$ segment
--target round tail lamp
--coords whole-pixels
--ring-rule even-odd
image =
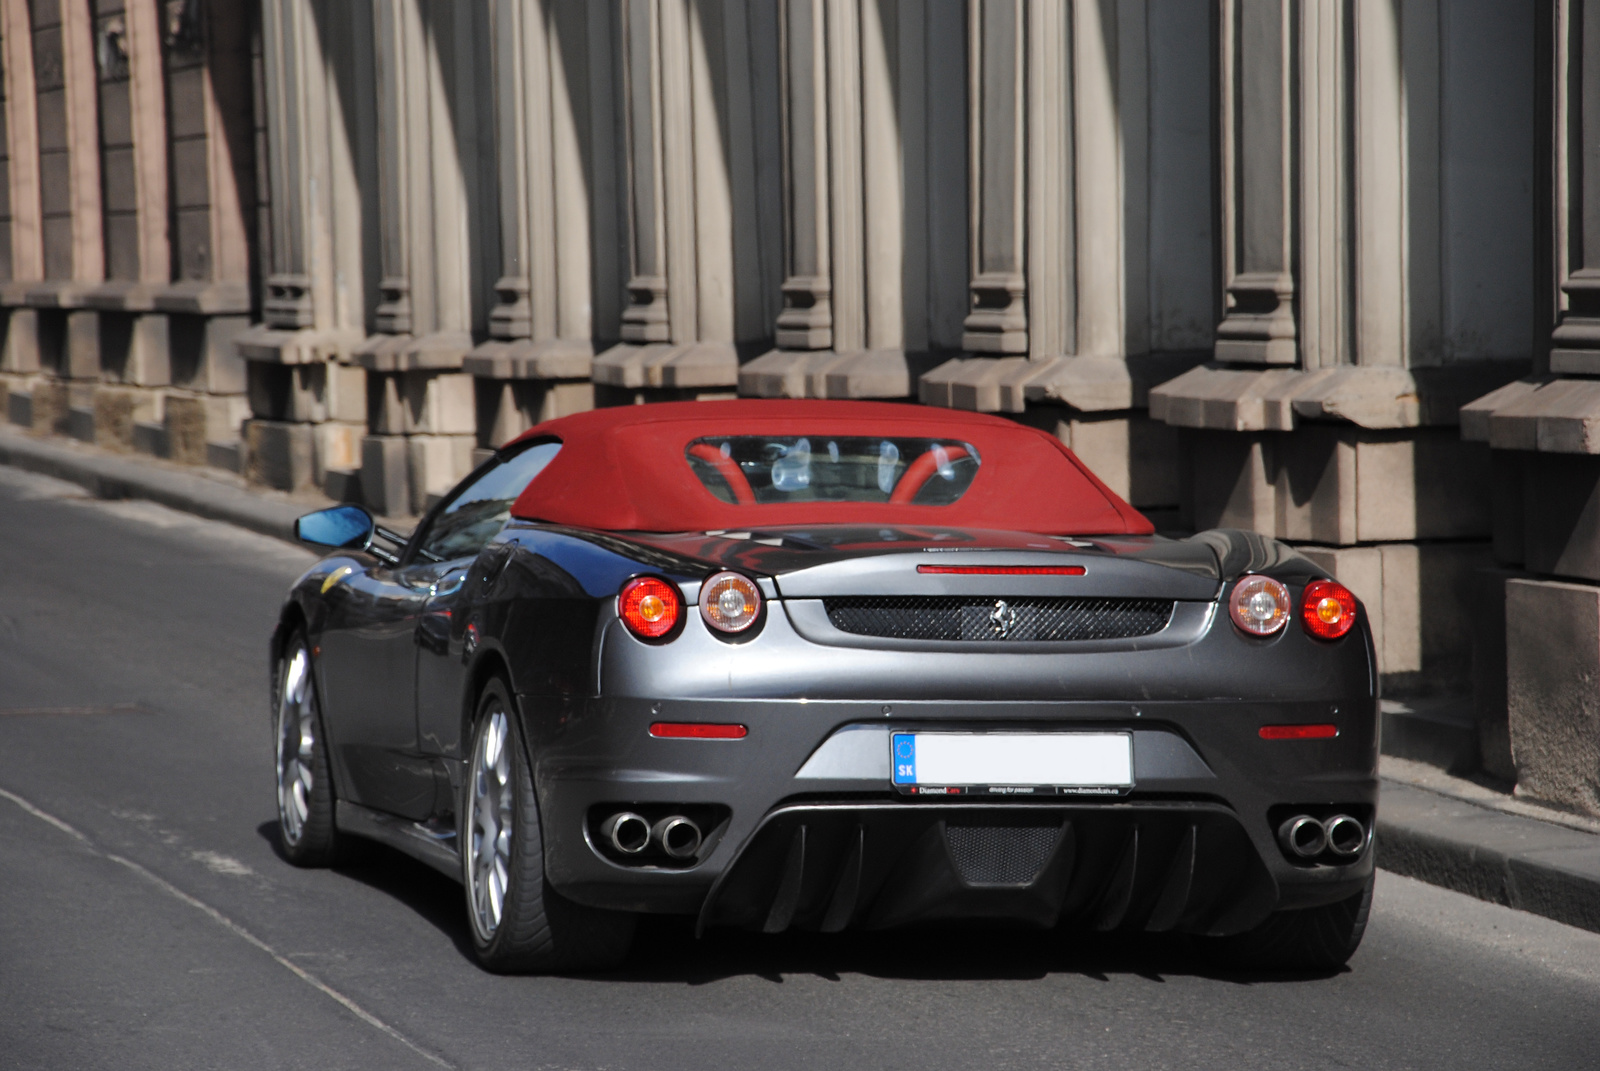
[[[712,629],[725,634],[740,634],[751,628],[759,618],[762,606],[762,596],[756,584],[743,575],[731,572],[721,572],[712,576],[702,585],[699,603],[700,615]]]
[[[1357,605],[1354,595],[1342,585],[1333,580],[1318,580],[1308,584],[1304,592],[1302,607],[1302,623],[1308,633],[1322,639],[1337,639],[1348,633],[1356,621]]]
[[[617,614],[629,631],[641,639],[654,640],[668,635],[677,626],[682,615],[682,600],[676,587],[664,580],[656,577],[637,577],[625,583],[618,595]]]
[[[1241,578],[1234,587],[1230,602],[1230,615],[1235,625],[1246,633],[1257,636],[1271,636],[1283,627],[1292,613],[1292,603],[1287,588],[1281,582],[1266,576],[1250,574]]]

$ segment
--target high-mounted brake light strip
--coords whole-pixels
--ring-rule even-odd
[[[1086,567],[1077,565],[1061,566],[960,566],[920,565],[916,568],[919,574],[961,575],[1046,575],[1079,576],[1085,575]]]

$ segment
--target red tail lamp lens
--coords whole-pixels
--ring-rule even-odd
[[[642,577],[627,581],[618,595],[618,615],[630,631],[643,639],[657,639],[670,633],[679,622],[682,612],[682,601],[676,587],[656,577]]]
[[[652,737],[675,739],[743,739],[748,733],[746,726],[738,724],[704,723],[679,723],[657,722],[650,725],[649,732]]]
[[[1263,725],[1258,732],[1261,739],[1268,740],[1330,739],[1338,736],[1338,727],[1333,724],[1291,724],[1287,725]]]
[[[1353,594],[1341,584],[1330,580],[1317,580],[1306,586],[1302,607],[1302,621],[1307,632],[1314,636],[1325,639],[1336,639],[1345,635],[1354,625],[1357,613],[1357,603]]]
[[[729,572],[714,574],[705,583],[701,592],[699,607],[703,619],[713,628],[724,633],[740,633],[750,628],[760,616],[762,601],[761,593],[755,583],[740,574]]]
[[[1230,601],[1230,615],[1235,625],[1247,633],[1258,636],[1266,636],[1277,632],[1287,621],[1292,611],[1292,604],[1287,588],[1280,581],[1261,575],[1246,575],[1236,583]]]

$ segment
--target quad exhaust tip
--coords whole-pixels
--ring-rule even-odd
[[[617,852],[627,855],[635,855],[645,850],[651,842],[652,828],[649,822],[640,815],[632,812],[619,812],[606,819],[602,827],[602,835]]]
[[[692,857],[699,849],[703,840],[701,831],[697,824],[690,819],[679,814],[660,819],[650,830],[650,841],[670,858],[680,860]]]
[[[1330,818],[1323,824],[1327,841],[1328,850],[1340,858],[1350,859],[1359,855],[1365,846],[1367,835],[1366,829],[1360,821],[1348,815],[1342,814]]]
[[[1323,823],[1310,815],[1298,815],[1286,819],[1278,828],[1278,839],[1284,850],[1294,856],[1309,860],[1321,854],[1328,846],[1328,835]]]

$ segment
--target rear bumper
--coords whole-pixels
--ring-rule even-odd
[[[522,696],[522,711],[540,799],[548,878],[563,895],[600,908],[697,915],[703,924],[759,929],[877,927],[935,918],[1000,916],[1049,925],[1057,922],[1218,933],[1248,928],[1270,911],[1337,901],[1358,892],[1372,869],[1371,847],[1349,865],[1294,865],[1279,850],[1267,812],[1284,805],[1353,807],[1370,818],[1376,805],[1376,701],[1283,703],[943,702],[590,699],[557,704]],[[897,797],[888,784],[888,728],[1126,729],[1134,734],[1135,789],[1125,798],[1092,801],[1056,795],[1017,803],[972,796],[956,803]],[[684,866],[632,866],[611,858],[596,844],[595,816],[617,809],[670,810],[697,806],[727,809],[696,858]],[[651,721],[733,722],[749,726],[741,740],[656,740],[647,731]],[[1329,740],[1262,741],[1259,725],[1313,721],[1338,723],[1340,736]],[[1010,858],[1010,871],[982,862]]]

